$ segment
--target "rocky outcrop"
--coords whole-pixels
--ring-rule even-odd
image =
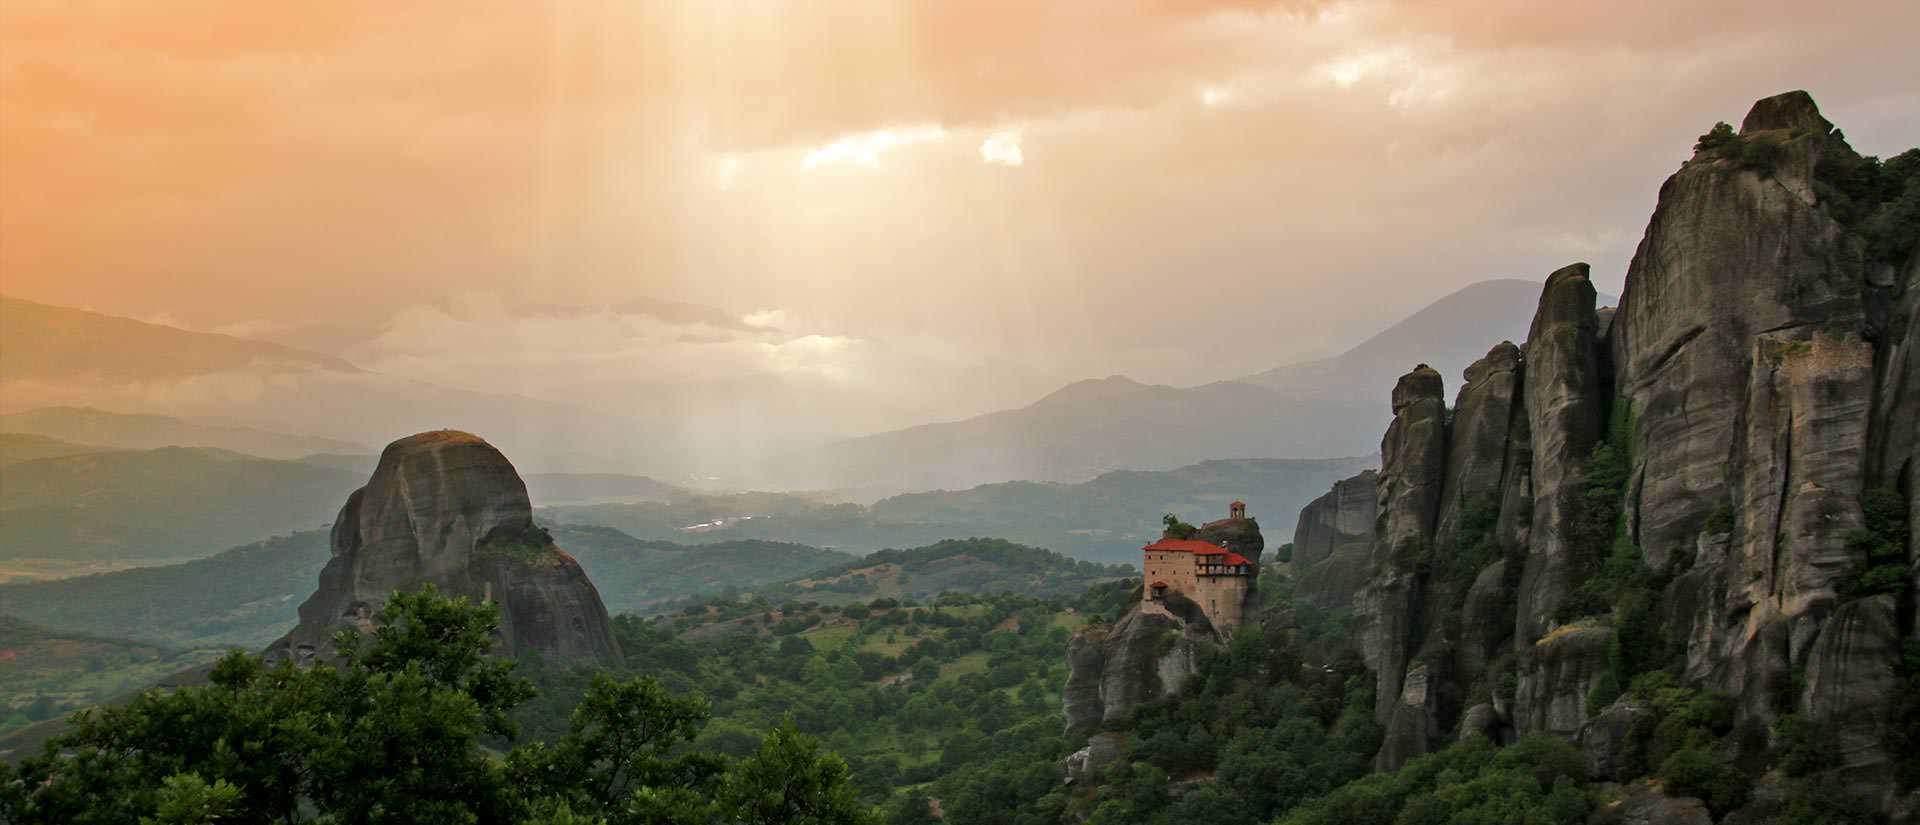
[[[1804,713],[1840,735],[1842,774],[1861,796],[1894,813],[1885,731],[1903,637],[1920,637],[1920,570],[1912,555],[1920,517],[1920,355],[1910,336],[1920,328],[1920,248],[1904,254],[1861,235],[1864,189],[1847,190],[1862,162],[1803,92],[1757,102],[1737,134],[1717,130],[1665,184],[1615,310],[1599,310],[1588,266],[1576,263],[1548,277],[1525,345],[1501,343],[1468,370],[1450,416],[1441,401],[1439,376],[1418,369],[1398,383],[1377,484],[1377,528],[1359,576],[1352,639],[1377,679],[1375,716],[1386,734],[1375,767],[1393,768],[1444,736],[1546,733],[1579,741],[1599,778],[1613,776],[1624,739],[1649,711],[1630,689],[1634,677],[1667,666],[1686,688],[1734,696],[1743,764],[1758,770],[1748,748],[1781,712]],[[1910,516],[1908,595],[1871,595],[1847,584],[1863,571],[1864,497],[1877,488],[1898,491]],[[1303,512],[1295,553],[1318,576],[1341,553],[1326,527],[1341,508],[1330,493]],[[1705,811],[1639,790],[1623,799],[1625,816],[1704,818]],[[1323,586],[1295,591],[1329,603]]]
[[[1530,438],[1531,526],[1518,597],[1516,639],[1525,641],[1539,638],[1549,630],[1553,614],[1580,577],[1595,568],[1599,560],[1577,545],[1575,534],[1584,479],[1583,464],[1605,431],[1608,391],[1597,339],[1596,296],[1586,264],[1573,264],[1549,275],[1527,341],[1525,403]]]
[[[1545,733],[1570,738],[1579,732],[1585,720],[1588,697],[1609,670],[1608,648],[1611,632],[1607,627],[1566,626],[1533,643],[1523,652],[1513,710],[1515,727],[1524,732]]]
[[[1138,604],[1110,628],[1086,627],[1069,640],[1069,675],[1063,694],[1063,712],[1068,732],[1083,732],[1123,722],[1135,706],[1176,692],[1195,671],[1197,646],[1219,643],[1214,631],[1199,615],[1190,620],[1153,605]]]
[[[1629,701],[1618,701],[1584,721],[1575,740],[1588,764],[1589,775],[1595,779],[1625,779],[1631,777],[1617,777],[1616,772],[1635,726],[1654,714],[1654,710],[1646,704]]]
[[[1394,417],[1382,442],[1382,467],[1377,495],[1378,531],[1369,553],[1369,580],[1354,598],[1354,626],[1361,653],[1376,676],[1376,719],[1388,728],[1393,747],[1383,749],[1377,764],[1384,769],[1394,769],[1405,759],[1423,754],[1434,722],[1426,716],[1433,697],[1423,690],[1403,696],[1409,662],[1421,644],[1419,620],[1425,608],[1426,584],[1424,572],[1432,556],[1434,531],[1444,486],[1447,457],[1447,414],[1440,374],[1423,364],[1400,379],[1392,394]],[[1437,675],[1427,670],[1420,677],[1423,684]]]
[[[1250,518],[1241,517],[1222,519],[1206,523],[1196,531],[1194,538],[1216,544],[1222,545],[1259,564],[1264,548],[1264,540],[1256,521]]]
[[[1296,576],[1302,575],[1346,546],[1370,544],[1374,537],[1377,512],[1377,492],[1378,472],[1369,470],[1335,483],[1330,491],[1309,503],[1298,516],[1293,542],[1292,569]]]
[[[1668,797],[1657,783],[1637,782],[1613,789],[1611,798],[1603,801],[1594,821],[1619,823],[1619,825],[1712,825],[1713,821],[1710,811],[1700,799],[1689,797]]]
[[[1366,543],[1352,543],[1343,546],[1331,556],[1298,575],[1295,587],[1295,596],[1322,610],[1347,611],[1353,607],[1355,596],[1368,582],[1370,575],[1369,563],[1370,545]]]
[[[1891,785],[1893,766],[1884,738],[1889,722],[1887,698],[1900,684],[1901,635],[1896,620],[1896,604],[1892,595],[1855,600],[1838,609],[1822,626],[1806,657],[1806,691],[1802,701],[1812,719],[1833,731],[1838,737],[1841,775],[1864,796],[1882,795]]]
[[[514,657],[535,656],[553,664],[616,664],[621,659],[602,600],[577,563],[535,526],[525,485],[505,456],[481,438],[464,432],[444,430],[411,436],[388,445],[367,485],[350,495],[332,528],[332,557],[321,572],[318,590],[299,607],[300,623],[269,651],[304,663],[331,654],[333,633],[344,628],[366,630],[391,593],[433,584],[441,593],[495,601],[501,608],[501,653]]]
[[[1502,503],[1503,484],[1514,458],[1513,429],[1525,412],[1522,400],[1522,352],[1512,342],[1502,342],[1465,370],[1464,381],[1456,397],[1450,429],[1445,481],[1435,541],[1442,549],[1459,542],[1463,530],[1482,530],[1495,526]]]

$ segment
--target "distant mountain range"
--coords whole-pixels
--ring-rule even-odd
[[[0,474],[0,558],[44,558],[92,561],[188,559],[275,534],[313,528],[329,522],[346,496],[364,482],[366,475],[293,461],[271,460],[213,448],[170,447],[153,450],[111,450],[64,455],[10,464]]]
[[[1082,483],[1005,482],[956,491],[938,491],[894,496],[865,507],[786,494],[693,495],[666,503],[634,503],[542,508],[538,518],[569,525],[601,525],[644,539],[755,539],[793,541],[856,553],[932,544],[947,539],[978,537],[1003,539],[1099,562],[1135,564],[1140,546],[1160,534],[1160,517],[1169,511],[1195,522],[1226,515],[1229,503],[1240,498],[1261,521],[1270,547],[1291,540],[1294,520],[1302,507],[1339,480],[1378,463],[1373,457],[1314,460],[1254,459],[1208,461],[1168,471],[1114,471]]]
[[[373,448],[356,442],[274,432],[243,427],[204,425],[166,416],[116,413],[85,407],[48,407],[0,415],[0,433],[32,435],[95,448],[152,449],[167,447],[201,447],[221,449],[264,458],[291,459],[326,453],[371,453]]]
[[[1503,338],[1522,342],[1539,299],[1541,283],[1523,280],[1491,280],[1470,285],[1437,301],[1337,356],[1278,367],[1243,379],[1188,387],[1144,384],[1121,376],[1075,382],[1026,407],[956,421],[924,425],[843,441],[802,459],[800,465],[824,486],[871,486],[901,490],[968,487],[1002,480],[1081,481],[1115,469],[1163,470],[1210,458],[1323,458],[1374,453],[1391,413],[1388,397],[1396,379],[1423,362],[1440,370],[1454,390],[1465,367]]]
[[[647,429],[645,420],[612,418],[573,404],[532,398],[510,391],[475,392],[382,375],[330,355],[228,335],[202,332],[0,296],[0,412],[27,414],[27,419],[0,429],[45,435],[77,443],[142,448],[165,446],[211,446],[281,459],[316,453],[370,453],[364,441],[382,443],[395,435],[449,427],[486,433],[492,441],[513,446],[533,464],[550,469],[571,469],[573,462],[596,461],[595,469],[614,469],[616,464],[664,462],[630,437]],[[171,433],[154,422],[129,421],[126,416],[92,421],[99,409],[155,413],[180,419]],[[582,444],[599,445],[598,454],[582,456]],[[661,453],[671,453],[678,445],[657,445]],[[555,443],[554,432],[568,433],[563,443]],[[75,415],[83,420],[64,424],[61,419]]]
[[[1080,482],[1114,470],[1167,470],[1214,458],[1326,458],[1374,453],[1389,413],[1387,399],[1394,379],[1424,361],[1453,381],[1493,340],[1522,338],[1538,297],[1539,283],[1497,279],[1467,286],[1332,358],[1281,366],[1246,378],[1186,387],[1145,384],[1120,376],[1074,382],[1024,407],[948,422],[932,423],[794,450],[773,460],[720,459],[670,434],[677,429],[639,415],[617,420],[572,404],[439,387],[368,373],[341,359],[282,346],[0,297],[5,358],[0,363],[0,397],[15,413],[0,417],[0,429],[100,447],[205,446],[273,458],[365,455],[373,451],[355,440],[446,427],[480,432],[539,471],[590,469],[677,479],[692,473],[719,477],[735,488],[853,490],[869,500],[900,492],[965,488],[1011,480]],[[123,402],[122,409],[149,409],[154,397],[196,399],[182,418],[115,415],[75,404]],[[666,500],[672,493],[663,484],[631,482],[618,499]],[[270,423],[266,429],[192,421],[196,418]],[[221,408],[217,399],[244,388],[246,403]],[[358,466],[354,458],[340,458],[332,467]]]
[[[120,383],[165,381],[269,365],[344,373],[358,373],[360,369],[339,358],[271,343],[195,331],[0,296],[0,351],[5,353],[7,381],[69,382],[88,381]]]
[[[1294,397],[1363,401],[1379,408],[1381,423],[1388,417],[1388,394],[1397,378],[1422,362],[1441,372],[1450,392],[1458,388],[1465,367],[1487,354],[1490,347],[1501,340],[1523,343],[1543,290],[1540,281],[1502,279],[1477,282],[1446,296],[1348,350],[1334,357],[1280,366],[1240,380]],[[1601,294],[1599,305],[1615,304],[1615,297]]]

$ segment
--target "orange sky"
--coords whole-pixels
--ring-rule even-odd
[[[1567,261],[1591,260],[1603,288],[1616,289],[1660,182],[1713,120],[1736,120],[1755,97],[1806,87],[1862,151],[1889,153],[1920,143],[1919,5],[1906,0],[1842,3],[1471,0],[1312,2],[1133,0],[503,2],[7,2],[0,5],[0,293],[321,348],[376,370],[455,385],[513,375],[536,393],[618,406],[632,392],[762,375],[839,389],[873,415],[855,428],[969,414],[1024,401],[1069,379],[1120,372],[1148,380],[1198,384],[1337,349],[1461,285],[1491,277],[1538,277]]]

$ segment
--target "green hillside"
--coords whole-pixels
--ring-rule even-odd
[[[0,615],[0,735],[98,702],[125,691],[153,684],[170,674],[218,658],[219,650],[176,651],[162,646],[53,631],[13,616]]]
[[[551,529],[556,542],[578,560],[595,585],[610,613],[649,612],[662,604],[795,578],[825,567],[842,564],[853,558],[847,554],[796,544],[754,540],[734,540],[700,544],[681,544],[663,541],[643,541],[609,528],[561,524]]]
[[[1075,560],[1055,552],[996,539],[949,539],[928,546],[906,550],[886,550],[834,567],[822,569],[804,578],[759,588],[760,594],[775,601],[806,600],[843,604],[881,598],[929,598],[943,594],[977,594],[1010,593],[1032,596],[1079,593],[1095,585],[1135,573],[1134,568],[1124,565],[1107,565]]]
[[[292,626],[298,604],[314,590],[319,571],[329,557],[327,531],[311,530],[235,548],[191,562],[49,581],[0,586],[0,603],[7,612],[48,627],[111,638],[125,638],[183,646],[235,645],[252,648],[265,644]]]
[[[0,432],[0,467],[42,459],[99,452],[105,449],[61,440],[45,436],[10,432]]]
[[[269,460],[216,449],[172,447],[145,451],[98,452],[13,463],[0,477],[0,558],[45,558],[86,560],[183,559],[205,555],[208,550],[326,524],[364,477],[346,471],[297,462]]]

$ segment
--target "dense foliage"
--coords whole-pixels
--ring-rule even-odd
[[[1281,825],[1349,825],[1362,822],[1407,825],[1499,825],[1510,823],[1549,825],[1575,825],[1586,822],[1591,805],[1584,787],[1586,767],[1583,757],[1565,742],[1547,737],[1530,737],[1503,748],[1495,748],[1483,738],[1476,737],[1440,752],[1413,760],[1396,773],[1372,775],[1299,807],[1280,820]]]
[[[1260,822],[1366,774],[1381,737],[1372,720],[1372,678],[1355,656],[1330,664],[1310,664],[1284,633],[1270,637],[1255,626],[1237,632],[1227,650],[1203,655],[1197,673],[1176,696],[1139,707],[1122,731],[1128,736],[1124,758],[1106,770],[1105,785],[1076,800],[1095,823]]]
[[[814,737],[847,760],[855,790],[866,803],[925,806],[928,794],[939,798],[947,823],[1023,822],[1008,811],[1025,811],[1031,822],[1050,822],[1061,806],[1059,763],[1075,746],[1062,735],[1060,696],[1067,674],[1062,654],[1071,631],[1088,620],[1111,621],[1122,612],[1139,586],[1138,578],[1096,586],[1073,597],[948,594],[930,604],[888,597],[847,605],[795,602],[777,606],[756,594],[715,600],[651,619],[617,616],[613,628],[627,660],[621,673],[652,674],[668,692],[709,696],[714,719],[694,740],[700,749],[737,756],[752,751],[757,731],[789,719],[797,733]],[[588,676],[536,665],[527,671],[543,693],[514,715],[527,737],[549,739],[563,735],[575,701],[591,689]]]
[[[837,602],[863,601],[877,597],[935,597],[944,594],[1020,593],[1029,595],[1076,594],[1099,582],[1135,575],[1134,567],[1077,561],[1054,551],[990,538],[947,539],[920,548],[882,550],[860,558],[815,571],[806,577],[758,588],[756,593],[774,602],[802,599]]]
[[[76,715],[70,731],[0,779],[0,819],[16,823],[267,822],[462,823],[466,822],[617,823],[862,823],[873,817],[852,795],[845,765],[787,722],[779,725],[743,759],[686,747],[709,716],[704,700],[674,697],[648,678],[624,682],[597,676],[554,741],[497,751],[516,737],[512,711],[535,692],[512,662],[487,656],[498,626],[497,608],[438,597],[430,588],[415,594],[395,594],[369,638],[345,630],[337,639],[337,667],[269,666],[258,657],[236,652],[216,664],[206,686],[147,692],[129,705]]]

